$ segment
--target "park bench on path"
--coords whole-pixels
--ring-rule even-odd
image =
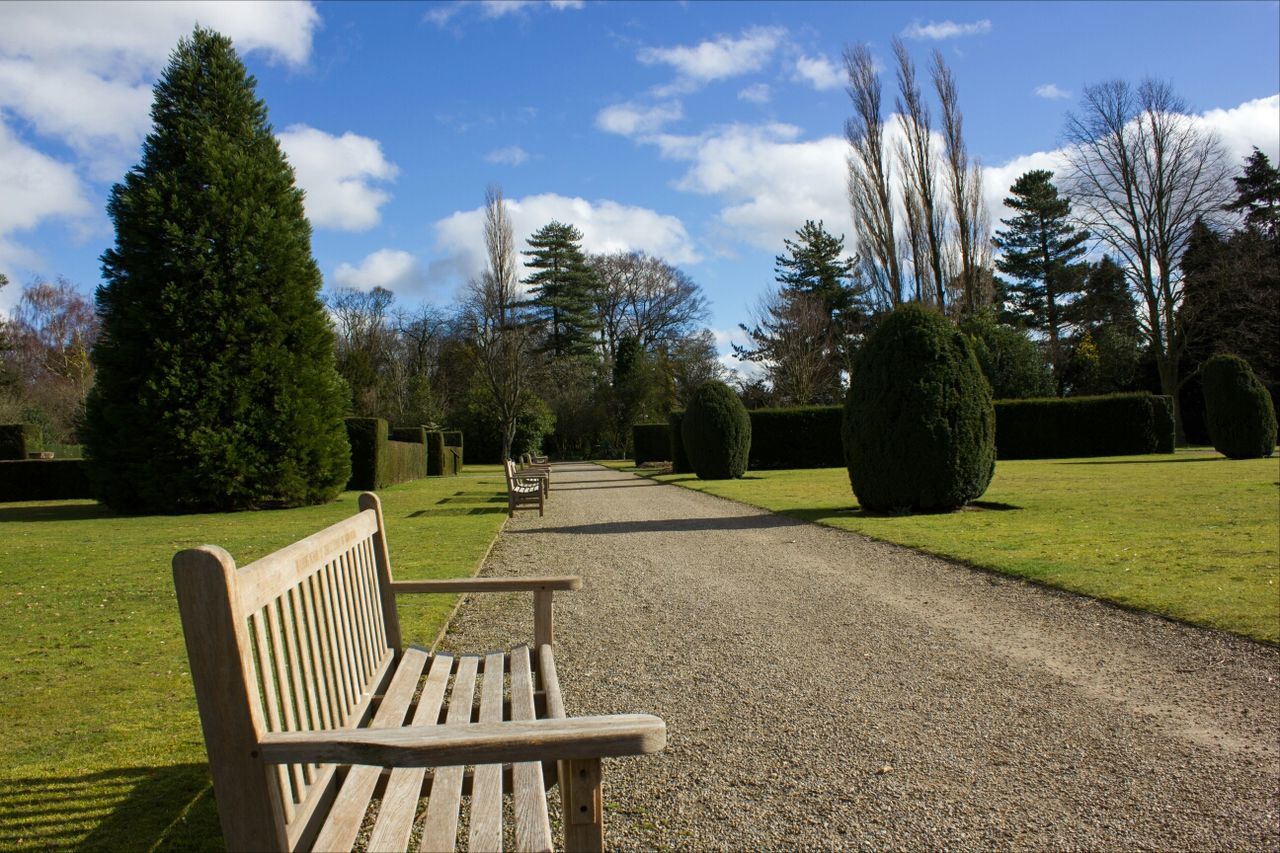
[[[552,842],[546,791],[558,778],[563,806],[564,846],[570,850],[603,848],[601,758],[657,752],[665,746],[664,721],[646,714],[566,718],[553,655],[552,595],[582,586],[577,577],[393,581],[381,508],[377,495],[364,493],[357,514],[238,570],[228,552],[213,545],[181,551],[172,560],[175,586],[225,842],[230,850],[349,850],[358,839],[371,799],[380,799],[368,842],[369,850],[406,849],[422,797],[426,798],[421,850],[454,850],[462,798],[469,796],[469,849],[500,850],[506,836],[521,850],[551,850]],[[436,654],[401,643],[396,593],[451,593],[533,591],[535,644],[484,654]]]
[[[540,516],[544,515],[544,508],[549,489],[549,471],[529,472],[517,472],[513,461],[507,458],[504,462],[507,489],[509,517],[514,517],[516,510],[525,507],[532,508],[536,506]]]

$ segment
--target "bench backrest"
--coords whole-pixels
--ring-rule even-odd
[[[393,672],[400,639],[380,502],[370,492],[360,496],[360,513],[239,569],[226,551],[213,545],[179,552],[173,559],[174,580],[225,840],[229,849],[292,849],[310,844],[337,782],[333,765],[266,765],[257,758],[256,746],[263,732],[333,729],[358,726],[369,718],[373,699]]]

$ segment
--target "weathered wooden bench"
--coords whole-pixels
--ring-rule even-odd
[[[544,515],[544,508],[549,488],[549,474],[545,472],[517,472],[513,461],[508,459],[504,461],[507,488],[509,517],[513,517],[517,509],[536,506],[540,516]]]
[[[553,656],[552,592],[581,588],[574,577],[393,581],[381,508],[376,495],[365,493],[354,516],[239,569],[226,551],[213,545],[181,551],[172,560],[176,591],[225,842],[230,850],[350,850],[364,826],[370,828],[368,850],[404,850],[417,821],[423,823],[421,850],[455,850],[462,799],[469,798],[467,842],[472,850],[501,850],[507,838],[520,850],[552,849],[546,790],[559,779],[566,850],[603,848],[601,758],[657,752],[665,746],[665,724],[653,715],[624,715],[566,718]],[[534,647],[456,656],[401,645],[396,593],[448,593],[532,590],[534,599]]]

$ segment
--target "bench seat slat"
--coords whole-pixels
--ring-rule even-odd
[[[513,790],[516,848],[522,851],[549,851],[553,848],[546,800],[546,791],[541,762],[521,762],[513,765]],[[528,646],[515,647],[510,653],[511,667],[511,700],[512,720],[531,721],[535,719],[534,686]]]
[[[350,850],[356,839],[369,802],[381,774],[381,767],[359,765],[351,767],[331,808],[327,819],[314,845],[314,850]],[[422,649],[410,648],[403,655],[395,674],[371,723],[370,728],[394,727],[403,725],[420,677],[430,657]]]
[[[438,767],[434,773],[430,796],[428,803],[421,845],[423,851],[454,851],[465,766]],[[454,681],[445,726],[451,726],[470,724],[479,657],[475,655],[460,656]]]
[[[478,853],[499,853],[502,849],[502,766],[494,763],[476,766],[473,777],[470,817],[469,849]],[[494,652],[487,655],[485,659],[479,722],[503,722],[504,702],[504,653]]]

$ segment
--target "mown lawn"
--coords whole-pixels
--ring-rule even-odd
[[[355,512],[357,494],[349,491],[333,504],[291,510],[163,517],[119,517],[88,501],[0,504],[0,849],[86,848],[108,850],[222,848],[168,562],[177,550],[204,543],[222,544],[242,565]],[[382,491],[394,575],[402,579],[465,576],[474,572],[505,519],[505,487],[499,466],[469,466],[464,477],[424,479]],[[456,596],[405,596],[399,602],[404,641],[430,646],[451,610]]]
[[[692,475],[661,475],[653,468],[638,471],[655,479],[959,560],[970,564],[1186,621],[1272,642],[1280,639],[1280,457],[1233,462],[1212,451],[1181,451],[1174,455],[999,462],[992,484],[977,506],[956,513],[892,517],[863,514],[858,508],[844,468],[750,472],[740,481],[701,481]],[[636,471],[625,463],[603,463],[619,469]]]

